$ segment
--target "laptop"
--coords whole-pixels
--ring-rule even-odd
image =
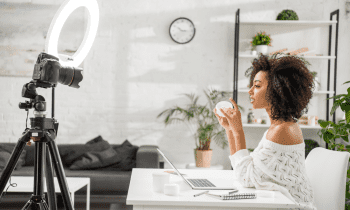
[[[158,151],[171,166],[176,172],[193,190],[238,190],[238,188],[234,186],[233,181],[230,181],[223,179],[207,178],[209,179],[197,178],[185,178],[176,168],[170,161],[163,153],[160,149],[157,148]]]

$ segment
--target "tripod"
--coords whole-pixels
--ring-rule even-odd
[[[58,181],[65,207],[69,210],[73,210],[73,207],[63,167],[57,146],[55,140],[58,128],[58,124],[54,119],[54,85],[52,91],[52,118],[45,118],[46,103],[44,98],[36,93],[36,86],[40,86],[34,81],[23,85],[22,96],[25,97],[31,98],[31,102],[21,103],[20,102],[19,107],[28,111],[29,108],[34,108],[34,118],[30,118],[31,124],[31,128],[26,128],[15,147],[0,177],[0,194],[1,196],[8,181],[26,144],[30,145],[31,138],[35,144],[34,179],[34,188],[33,193],[29,201],[25,205],[21,210],[57,210],[57,205],[56,200],[53,174],[52,169],[52,162],[55,169]],[[43,178],[44,172],[44,165],[46,165],[45,170],[47,187],[48,203],[46,202],[43,194],[44,192]]]

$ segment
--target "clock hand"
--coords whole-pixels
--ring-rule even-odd
[[[181,31],[185,31],[187,30],[183,30],[177,26],[176,27]]]

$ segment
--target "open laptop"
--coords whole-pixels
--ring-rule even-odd
[[[176,168],[164,154],[157,148],[158,151],[171,166],[182,179],[194,190],[238,190],[238,188],[234,186],[232,181],[230,181],[223,179],[207,178],[209,179],[197,178],[185,178]]]

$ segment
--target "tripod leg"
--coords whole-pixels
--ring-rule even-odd
[[[30,139],[30,134],[29,130],[26,130],[23,134],[21,138],[19,139],[17,144],[14,149],[3,171],[2,172],[0,179],[0,198],[2,194],[13,171],[23,150],[26,144]]]
[[[68,184],[67,184],[65,175],[63,167],[59,153],[57,145],[56,146],[55,141],[51,141],[47,142],[47,144],[49,147],[50,154],[53,160],[54,166],[59,184],[64,204],[67,210],[73,210],[73,207],[71,198],[69,192]]]
[[[21,210],[30,210],[33,208],[29,208],[33,205],[35,205],[32,200],[29,200]]]
[[[48,210],[52,210],[54,208],[49,209],[49,208],[46,202],[44,201],[43,200],[43,205],[44,209]]]
[[[43,165],[44,165],[45,156],[46,152],[45,151],[45,143],[39,142],[35,142],[35,153],[34,172],[34,196],[39,196],[43,195],[44,190],[43,189],[43,177],[44,169]]]
[[[47,189],[48,201],[49,207],[50,205],[50,210],[57,210],[56,199],[54,181],[54,175],[53,175],[51,159],[49,150],[47,145],[45,143],[46,155],[46,165],[45,169]],[[45,205],[47,205],[46,202]]]

